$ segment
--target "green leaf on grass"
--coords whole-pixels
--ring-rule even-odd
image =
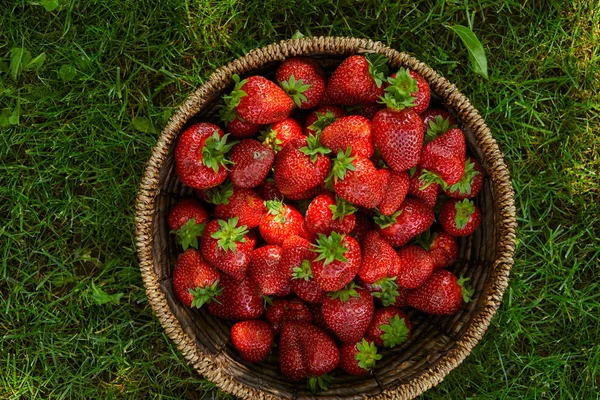
[[[146,133],[156,133],[156,129],[154,127],[152,123],[148,118],[137,116],[133,118],[132,123],[135,129],[141,132]]]
[[[117,305],[120,303],[120,300],[124,293],[107,294],[102,288],[96,287],[92,281],[91,286],[91,297],[94,302],[99,305],[103,305],[109,303]]]
[[[299,39],[304,37],[305,35],[300,32],[301,31],[297,31],[292,35],[291,39]]]
[[[60,78],[63,82],[68,82],[74,79],[77,73],[77,72],[74,66],[70,64],[64,64],[66,65],[62,65],[58,72],[58,74]]]
[[[42,53],[37,56],[28,62],[24,69],[26,70],[33,69],[39,69],[43,64],[46,58],[46,53]]]
[[[483,46],[471,29],[461,25],[456,25],[452,26],[448,26],[448,28],[457,33],[467,48],[472,70],[476,73],[488,79],[487,60]]]
[[[12,48],[10,52],[11,53],[10,58],[10,70],[13,80],[16,80],[18,76],[23,70],[25,66],[30,62],[31,58],[31,53],[27,50],[23,48]]]
[[[54,11],[59,5],[59,1],[57,0],[41,0],[41,5],[49,12]]]

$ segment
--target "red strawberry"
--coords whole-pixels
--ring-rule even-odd
[[[321,233],[328,235],[335,231],[339,233],[350,233],[354,228],[356,220],[354,214],[357,208],[330,193],[323,193],[314,198],[309,205],[305,215],[305,220],[307,228],[312,232],[316,234]]]
[[[227,184],[203,193],[208,202],[215,204],[214,213],[214,217],[218,219],[228,220],[235,217],[238,218],[239,225],[244,225],[251,229],[257,227],[260,223],[263,214],[267,212],[264,202],[253,190],[234,187],[230,184]]]
[[[237,115],[234,119],[226,124],[226,130],[230,133],[232,137],[239,138],[249,138],[257,136],[261,128],[261,124],[255,124],[243,121]]]
[[[332,232],[330,236],[326,236],[322,234],[318,234],[317,244],[313,245],[311,250],[318,255],[310,264],[314,279],[319,286],[326,292],[330,292],[339,290],[354,279],[360,267],[361,261],[361,251],[358,242],[351,237]]]
[[[204,122],[195,124],[185,130],[180,136],[175,152],[176,170],[179,180],[186,185],[190,186],[197,189],[204,189],[213,187],[222,183],[227,178],[227,170],[226,166],[229,162],[226,158],[226,154],[236,142],[227,143],[227,137],[219,127],[213,124]]]
[[[450,315],[456,313],[461,307],[464,302],[468,302],[473,293],[472,289],[464,287],[465,283],[471,278],[462,278],[457,280],[456,276],[449,271],[445,270],[438,270],[420,287],[411,291],[408,297],[408,305],[416,309],[430,314],[441,315]]]
[[[429,104],[430,100],[430,88],[428,84],[423,77],[416,72],[412,70],[401,70],[400,73],[404,75],[407,71],[411,78],[415,81],[417,89],[415,92],[411,92],[410,95],[414,98],[413,105],[413,109],[416,113],[420,114],[426,110]],[[397,74],[395,73],[388,78],[388,82],[393,85],[395,84]]]
[[[439,216],[439,221],[445,232],[453,236],[467,236],[473,233],[478,227],[481,221],[481,214],[479,208],[472,200],[466,199],[461,201],[454,199],[448,199],[442,206]]]
[[[267,310],[265,315],[275,333],[278,334],[281,330],[282,325],[287,321],[295,321],[312,322],[312,314],[306,305],[301,301],[297,299],[289,300],[275,299],[273,303]]]
[[[208,214],[202,205],[193,199],[183,199],[176,204],[171,211],[168,217],[168,224],[172,231],[176,233],[177,237],[177,242],[182,245],[184,251],[189,247],[198,248],[198,239],[202,234],[206,223],[209,219]]]
[[[322,314],[328,326],[342,342],[349,343],[355,343],[362,338],[371,321],[374,310],[374,303],[373,298],[367,290],[357,288],[353,282],[341,290],[325,297],[322,304]]]
[[[385,177],[383,178],[384,184],[383,199],[377,207],[380,213],[384,215],[392,215],[399,209],[407,194],[409,189],[409,175],[405,172],[397,172],[387,169],[382,169],[378,172]]]
[[[378,231],[368,231],[362,241],[362,262],[359,270],[358,275],[362,282],[370,284],[373,290],[372,292],[374,296],[382,299],[384,305],[392,304],[398,293],[395,281],[400,265],[400,259],[394,250],[386,241],[382,239]]]
[[[230,155],[230,159],[233,164],[230,170],[229,176],[234,185],[243,188],[254,188],[262,183],[270,171],[274,161],[274,153],[271,148],[253,139],[244,139],[233,148]]]
[[[450,129],[450,127],[455,127],[456,121],[449,112],[441,109],[430,108],[419,114],[423,122],[424,132],[428,133],[428,130],[432,128],[437,130],[436,126],[440,126],[447,123],[447,127],[446,130]],[[437,135],[438,131],[434,134]]]
[[[410,184],[408,194],[409,194],[423,201],[428,206],[431,208],[435,207],[440,190],[439,179],[430,172],[419,167],[417,167],[410,179]]]
[[[356,222],[355,227],[351,235],[351,236],[355,238],[359,243],[362,242],[364,236],[369,230],[373,229],[373,221],[371,217],[361,212],[358,212],[354,214],[356,217]]]
[[[381,359],[382,355],[377,353],[377,348],[373,342],[364,338],[356,343],[343,343],[340,347],[340,368],[349,374],[358,376],[367,374],[375,365],[377,361]]]
[[[412,328],[407,315],[399,309],[395,307],[386,307],[375,310],[373,318],[365,334],[365,336],[379,346],[385,346],[391,348],[406,341],[410,336]]]
[[[302,225],[300,232],[298,234],[301,238],[305,239],[310,242],[314,242],[316,240],[317,236],[316,234],[309,230],[307,226],[306,225],[306,220],[305,220]]]
[[[194,307],[199,308],[206,303],[210,303],[221,290],[218,285],[220,278],[220,273],[209,264],[202,256],[198,250],[189,248],[178,256],[173,274],[173,285],[174,293],[183,304],[189,307]]]
[[[448,187],[445,192],[449,196],[456,199],[473,198],[478,194],[482,187],[483,183],[483,171],[479,162],[470,156],[466,158],[464,172],[460,180],[455,184]]]
[[[399,308],[403,308],[407,306],[409,304],[407,303],[408,295],[411,290],[400,287],[397,288],[398,294],[390,305]]]
[[[356,156],[350,157],[350,147],[345,152],[339,151],[333,166],[332,171],[333,186],[336,193],[340,198],[357,205],[367,208],[373,208],[382,202],[384,186],[383,177],[368,158],[360,156]]]
[[[251,362],[259,362],[266,359],[272,347],[274,337],[272,329],[266,322],[259,320],[248,320],[235,323],[231,329],[231,338],[234,346],[245,360]]]
[[[267,130],[262,133],[259,139],[261,141],[266,145],[272,148],[274,153],[278,153],[291,139],[304,136],[301,125],[293,118],[290,117],[271,125]]]
[[[235,88],[227,98],[228,107],[234,108],[238,115],[247,122],[257,124],[270,124],[278,122],[288,117],[294,106],[292,99],[275,83],[261,76],[252,76],[240,81],[239,75],[233,75],[233,79],[235,83]]]
[[[262,295],[272,295],[280,297],[286,296],[291,293],[291,277],[284,275],[280,268],[280,261],[282,253],[281,247],[272,245],[268,245],[253,250],[250,263],[248,269],[248,277],[257,284]]]
[[[421,167],[438,175],[442,180],[441,184],[453,185],[460,181],[465,169],[466,149],[465,137],[462,131],[457,128],[453,128],[435,139],[424,146],[421,156],[420,165]]]
[[[291,200],[298,201],[311,199],[319,195],[322,191],[321,186],[318,186],[311,189],[301,192],[296,192],[288,193],[286,199]]]
[[[247,278],[240,281],[234,279],[226,275],[222,275],[221,283],[222,293],[207,305],[207,309],[211,315],[228,320],[238,320],[257,319],[264,313],[263,299],[257,286]]]
[[[404,245],[412,239],[427,230],[433,224],[435,216],[433,210],[420,200],[415,198],[407,197],[398,211],[391,216],[384,216],[380,215],[375,218],[375,222],[378,224],[381,236],[394,247],[399,247]]]
[[[322,300],[324,293],[318,284],[314,281],[310,264],[310,260],[314,259],[314,255],[310,250],[311,245],[309,241],[298,236],[290,236],[283,241],[282,248],[282,254],[280,264],[280,268],[283,274],[292,279],[292,290],[303,300],[310,303],[316,303]]]
[[[330,149],[335,154],[341,150],[344,151],[348,148],[351,148],[351,154],[363,156],[368,158],[372,156],[374,152],[373,142],[371,128],[371,123],[367,118],[356,115],[341,117],[324,128],[320,137],[321,143]]]
[[[441,269],[451,265],[458,260],[459,250],[456,238],[444,232],[441,231],[434,234],[434,236],[429,246],[429,253],[434,265],[434,269]]]
[[[263,183],[256,188],[257,192],[262,199],[266,201],[271,200],[282,200],[283,196],[280,192],[272,178],[267,178]],[[266,206],[265,209],[266,211]]]
[[[381,55],[376,54],[368,57],[359,55],[351,56],[345,59],[334,71],[329,81],[326,92],[329,98],[335,103],[345,105],[354,105],[362,103],[375,103],[384,92],[383,87],[383,81],[387,72],[387,59]]]
[[[338,347],[331,337],[322,330],[307,322],[290,321],[284,323],[281,333],[279,347],[280,369],[283,375],[292,381],[297,381],[309,377],[309,385],[315,392],[319,386],[326,391],[326,380],[323,376],[337,367],[340,358]]]
[[[324,95],[326,86],[325,75],[322,68],[314,59],[299,57],[285,60],[278,68],[276,72],[276,80],[284,90],[293,100],[296,106],[302,109],[307,109],[315,107],[320,103]]]
[[[260,234],[267,243],[281,246],[286,237],[299,234],[303,220],[302,214],[292,206],[285,204],[280,200],[265,201],[268,212],[263,215],[259,226]]]
[[[256,240],[250,237],[246,226],[238,224],[238,217],[227,220],[213,220],[207,224],[201,240],[201,251],[206,260],[214,267],[238,280],[244,279],[247,269],[250,262],[251,256]]]
[[[329,105],[320,107],[308,115],[305,121],[304,128],[305,135],[308,136],[320,133],[326,127],[338,119],[347,115],[343,109],[333,105]]]
[[[434,269],[434,265],[429,253],[420,246],[413,245],[409,245],[399,249],[397,253],[400,261],[397,279],[396,281],[399,286],[410,289],[416,288],[422,285],[431,275]]]
[[[274,177],[277,185],[282,194],[286,196],[302,193],[319,186],[325,179],[329,172],[331,160],[325,155],[331,151],[323,147],[318,143],[318,139],[314,136],[293,139],[276,155]]]

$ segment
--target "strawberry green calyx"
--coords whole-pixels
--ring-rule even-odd
[[[419,180],[425,183],[424,185],[419,188],[419,190],[424,190],[430,186],[431,184],[436,183],[440,185],[442,189],[446,190],[448,186],[446,182],[437,174],[423,168],[419,177]]]
[[[334,122],[338,119],[329,109],[324,113],[317,113],[317,120],[306,129],[315,132],[315,134],[320,134],[323,129]]]
[[[188,289],[189,293],[193,296],[191,307],[201,308],[205,304],[207,304],[213,301],[220,303],[216,298],[218,296],[222,293],[222,287],[218,286],[219,281],[217,279],[212,285],[204,287],[198,287],[194,289]]]
[[[334,161],[330,176],[326,179],[330,180],[333,178],[334,182],[345,179],[347,171],[356,171],[356,168],[353,163],[357,156],[351,157],[351,152],[352,148],[348,147],[345,152],[339,149],[336,159]]]
[[[295,267],[293,268],[292,279],[303,279],[307,281],[311,279],[313,276],[312,271],[310,265],[310,261],[305,259],[306,260],[303,260],[300,267]]]
[[[303,93],[311,87],[310,83],[305,85],[303,79],[296,80],[293,74],[287,81],[281,81],[280,84],[284,90],[292,99],[297,107],[300,107],[307,99]]]
[[[462,229],[466,226],[469,221],[470,217],[475,211],[475,206],[473,202],[469,199],[465,199],[461,201],[458,201],[455,205],[456,214],[454,221],[458,229]]]
[[[376,53],[374,54],[369,54],[365,56],[369,66],[369,73],[376,83],[377,87],[381,88],[387,74],[388,74],[389,70],[388,65],[387,67],[388,59],[381,54]]]
[[[405,322],[404,318],[400,318],[399,315],[395,315],[393,318],[389,319],[388,323],[380,325],[380,329],[384,332],[381,337],[385,347],[391,348],[406,341],[410,332]]]
[[[343,288],[335,292],[328,293],[328,296],[332,299],[337,299],[339,298],[342,303],[346,303],[351,297],[360,297],[360,294],[355,290],[361,288],[352,281]]]
[[[245,236],[248,232],[248,229],[245,225],[237,226],[238,222],[238,217],[234,217],[226,221],[222,220],[218,220],[219,230],[211,234],[212,239],[218,239],[218,246],[225,251],[236,251],[236,243],[242,243],[246,242]]]
[[[267,130],[262,131],[258,139],[260,141],[264,144],[272,148],[275,153],[279,152],[282,148],[283,141],[277,137],[278,131],[271,128]]]
[[[233,193],[233,183],[229,181],[228,182],[218,186],[210,189],[205,192],[206,197],[208,202],[216,205],[221,204],[225,205],[229,204],[229,200]]]
[[[228,95],[222,96],[225,104],[219,112],[219,116],[222,121],[227,124],[233,121],[237,118],[244,121],[237,113],[235,110],[238,105],[239,105],[241,98],[248,94],[242,90],[242,86],[248,81],[246,80],[240,80],[239,75],[235,74],[232,77],[235,83],[235,86],[232,92]]]
[[[358,352],[355,356],[355,358],[358,362],[359,367],[363,368],[365,370],[369,371],[375,366],[376,362],[382,358],[382,355],[377,353],[377,348],[373,342],[368,342],[364,337],[361,342],[356,343],[356,348]]]
[[[225,104],[225,105],[221,106],[221,107],[219,111],[219,117],[222,122],[226,124],[228,124],[233,121],[237,118],[241,120],[243,119],[236,113],[235,108],[231,108],[226,99]]]
[[[312,393],[318,393],[323,391],[327,391],[332,380],[332,377],[326,374],[319,376],[313,376],[309,377],[307,382],[310,389]]]
[[[456,127],[456,125],[450,125],[449,117],[448,119],[443,118],[442,116],[438,115],[434,120],[430,120],[429,123],[424,140],[425,144],[432,141],[439,136],[451,129]]]
[[[409,107],[413,107],[415,98],[411,93],[416,93],[418,90],[416,80],[411,77],[408,69],[402,68],[396,73],[395,79],[390,77],[387,80],[390,85],[385,90],[385,95],[381,97],[381,103],[385,104],[388,108],[395,110],[402,110]]]
[[[315,261],[324,260],[324,265],[328,265],[334,261],[349,262],[344,256],[347,250],[344,244],[345,235],[340,234],[336,232],[332,232],[330,236],[326,236],[321,233],[318,234],[317,243],[311,245],[311,251],[317,253],[318,255]]]
[[[460,180],[449,188],[450,192],[458,191],[462,195],[467,194],[471,194],[471,184],[473,181],[474,177],[481,173],[475,169],[475,164],[471,162],[471,161],[468,157],[465,162],[465,169],[463,175]]]
[[[415,243],[420,246],[424,248],[425,250],[429,251],[430,247],[433,242],[433,240],[437,237],[437,233],[432,233],[431,229],[427,229],[426,231],[419,235],[415,238]]]
[[[376,208],[376,214],[374,218],[374,221],[380,228],[384,229],[388,227],[389,227],[395,223],[397,218],[401,215],[402,211],[403,210],[399,210],[393,214],[389,216],[388,216],[381,214]]]
[[[195,218],[190,218],[178,231],[171,231],[176,233],[177,241],[182,247],[185,251],[189,246],[195,249],[198,249],[198,241],[197,237],[201,236],[205,228],[205,224],[196,224]]]
[[[332,217],[334,221],[337,220],[341,221],[347,216],[351,215],[357,211],[356,207],[350,203],[340,198],[336,194],[336,204],[328,206],[334,215]]]
[[[272,306],[273,304],[273,299],[271,296],[263,295],[262,294],[263,306],[266,310],[268,307],[266,306]]]
[[[389,306],[395,303],[396,299],[399,295],[398,286],[396,282],[396,277],[391,278],[387,277],[379,280],[371,285],[375,288],[380,289],[380,291],[373,292],[372,295],[377,298],[381,300],[384,306]]]
[[[226,158],[226,153],[230,151],[233,146],[239,142],[237,141],[233,141],[227,144],[227,139],[230,134],[226,134],[221,138],[216,130],[213,135],[206,140],[202,152],[203,157],[202,161],[205,166],[213,169],[215,173],[218,173],[220,167],[226,168],[228,164],[234,164]]]
[[[470,278],[461,276],[457,281],[457,283],[461,288],[461,290],[464,302],[470,302],[474,293],[474,289],[471,286],[467,285],[467,282],[470,281]]]
[[[323,156],[330,153],[332,151],[328,148],[323,146],[320,142],[320,134],[312,134],[307,137],[307,146],[300,148],[299,151],[311,157],[311,162],[315,163],[317,160],[319,155]]]
[[[264,203],[267,209],[268,213],[275,216],[274,220],[279,223],[286,223],[286,208],[284,204],[282,199],[275,199],[273,200],[269,200]]]

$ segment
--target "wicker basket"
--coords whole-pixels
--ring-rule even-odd
[[[485,171],[484,185],[476,200],[482,211],[482,226],[472,236],[460,240],[460,260],[451,270],[471,277],[475,290],[474,300],[464,306],[456,315],[440,317],[409,311],[414,330],[411,339],[400,347],[383,350],[383,357],[372,374],[362,377],[352,377],[336,372],[330,390],[320,396],[329,399],[347,398],[410,399],[436,385],[465,358],[482,337],[501,302],[513,261],[516,228],[513,187],[501,153],[479,113],[453,85],[430,68],[409,56],[367,39],[320,37],[285,41],[255,50],[214,72],[206,83],[190,96],[174,115],[162,133],[146,167],[137,200],[136,238],[141,271],[150,303],[169,336],[196,370],[223,390],[243,398],[286,399],[314,398],[303,383],[292,383],[285,380],[279,372],[277,355],[273,353],[265,363],[253,364],[243,362],[229,341],[229,324],[213,317],[204,310],[192,310],[182,306],[173,293],[171,279],[178,248],[167,226],[167,213],[177,200],[193,193],[176,178],[173,153],[179,132],[186,126],[197,121],[214,121],[219,98],[232,87],[232,74],[261,74],[271,78],[279,63],[286,58],[300,55],[317,57],[329,72],[345,57],[352,54],[377,52],[385,55],[394,69],[403,66],[414,69],[428,81],[434,94],[457,116],[465,133],[469,150],[482,164]]]

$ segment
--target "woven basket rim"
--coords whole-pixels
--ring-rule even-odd
[[[425,77],[432,89],[457,111],[461,119],[472,131],[488,165],[492,186],[497,196],[499,211],[497,255],[490,272],[491,283],[480,299],[481,305],[472,314],[465,332],[452,348],[431,368],[409,382],[384,391],[372,398],[383,399],[395,398],[406,399],[414,398],[442,381],[449,372],[461,363],[481,339],[500,304],[504,291],[507,287],[513,260],[516,232],[514,193],[508,170],[497,144],[479,113],[456,87],[429,67],[410,56],[369,39],[341,37],[316,37],[287,40],[256,49],[213,72],[207,81],[188,97],[171,118],[161,134],[147,163],[141,182],[136,203],[135,234],[140,268],[149,302],[166,332],[197,371],[224,391],[245,398],[276,399],[273,395],[242,383],[234,377],[223,373],[222,366],[209,355],[202,353],[195,344],[194,340],[185,332],[170,308],[153,269],[152,242],[152,220],[158,188],[160,172],[171,145],[184,123],[199,111],[206,95],[223,88],[232,82],[230,75],[256,69],[255,64],[263,65],[294,56],[316,54],[345,55],[360,53],[378,52],[397,58],[399,64],[412,68]]]

